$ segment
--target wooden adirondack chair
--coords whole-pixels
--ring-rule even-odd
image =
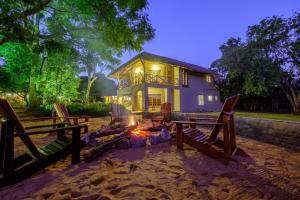
[[[166,122],[170,122],[171,112],[171,103],[167,102],[162,104],[161,105],[161,109],[160,114],[161,114],[160,116],[156,116],[151,118],[152,122],[160,122],[161,124],[165,124]]]
[[[80,162],[80,133],[81,129],[86,127],[86,125],[69,126],[65,126],[66,123],[53,124],[33,126],[25,128],[10,105],[7,100],[0,98],[0,117],[1,121],[0,144],[0,187],[14,183],[58,160],[71,153],[72,155],[72,163],[74,164]],[[49,133],[53,133],[57,132],[57,138],[56,140],[41,148],[37,148],[32,141],[29,136],[32,135]],[[17,157],[14,157],[14,137],[19,137],[28,149],[26,153]],[[64,134],[66,130],[72,130],[72,138],[70,139]],[[54,127],[52,126],[58,127],[49,129],[46,127]],[[46,130],[42,128],[47,128]]]
[[[112,103],[111,106],[111,113],[110,111],[111,120],[110,125],[111,125],[117,122],[127,122],[129,117],[131,114],[132,113],[123,106],[119,104],[116,104]]]
[[[90,116],[81,115],[79,116],[71,116],[68,111],[65,105],[57,102],[53,104],[54,109],[56,114],[61,121],[62,122],[68,123],[70,125],[76,125],[84,123],[84,124],[88,124],[88,123]],[[84,131],[87,132],[88,132],[88,126],[86,126]],[[80,119],[84,119],[84,121],[83,122],[79,122]]]
[[[190,121],[173,121],[176,125],[177,146],[179,149],[183,149],[183,142],[207,154],[217,158],[231,159],[237,150],[235,134],[234,125],[234,116],[233,109],[241,95],[237,94],[226,99],[219,116],[215,122],[199,122],[199,120],[206,120],[206,118],[191,118]],[[214,127],[210,135],[206,135],[198,130],[195,126],[202,126],[213,125]],[[222,128],[223,130],[223,140],[218,139],[218,135]],[[190,125],[190,128],[184,129],[183,131],[183,125]]]

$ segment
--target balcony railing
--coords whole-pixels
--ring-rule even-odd
[[[153,83],[160,84],[171,85],[178,86],[178,79],[173,78],[175,77],[169,76],[165,76],[150,74],[146,74],[145,78],[145,82],[148,83]]]
[[[145,77],[145,83],[160,84],[167,85],[171,85],[178,86],[179,83],[178,80],[171,76],[165,76],[150,74],[146,74]],[[132,81],[128,80],[120,80],[119,87],[120,88],[124,88],[129,87],[134,85],[138,85],[143,83],[143,74],[140,74],[133,77]]]

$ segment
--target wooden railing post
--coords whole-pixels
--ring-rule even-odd
[[[81,127],[77,127],[72,130],[72,142],[71,146],[72,156],[72,164],[76,164],[80,162],[80,131]]]
[[[5,176],[9,174],[14,171],[14,126],[15,120],[13,119],[7,119],[5,123],[3,125],[1,129],[1,137],[2,135],[2,130],[4,133],[5,137],[0,139],[2,140],[3,138],[4,143],[3,150],[4,148],[3,157],[4,158],[0,158],[3,160],[3,175]]]

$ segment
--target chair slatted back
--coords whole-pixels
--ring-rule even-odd
[[[9,119],[13,119],[14,121],[16,132],[21,133],[26,133],[25,127],[23,125],[16,114],[13,109],[9,103],[6,99],[1,99],[0,97],[0,112],[4,117]],[[24,134],[20,135],[20,138],[31,152],[31,153],[37,157],[40,157],[41,155],[36,147],[31,140],[28,135]]]
[[[60,118],[61,122],[65,122],[70,124],[71,123],[70,118],[70,116],[67,109],[64,105],[57,102],[55,104],[54,102],[54,106],[53,104],[55,110],[58,117]]]
[[[131,115],[131,112],[124,107],[123,105],[119,104],[112,103],[111,106],[111,110],[112,118],[116,120],[121,120],[121,119],[130,115]]]
[[[216,122],[219,123],[226,123],[226,118],[224,117],[224,113],[227,112],[232,112],[236,104],[240,97],[240,94],[238,94],[227,98],[224,103],[219,116],[218,117]],[[215,126],[210,135],[209,140],[215,140],[221,128],[221,126]]]
[[[167,102],[162,104],[161,105],[161,114],[163,118],[163,121],[168,121],[170,120],[171,108],[172,108],[171,103]]]

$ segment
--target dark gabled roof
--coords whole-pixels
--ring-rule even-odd
[[[164,63],[166,63],[174,65],[185,68],[189,70],[198,72],[203,73],[213,74],[216,72],[213,72],[213,71],[197,65],[185,62],[170,58],[157,55],[146,52],[141,52],[141,53],[135,56],[131,59],[125,63],[120,66],[112,72],[109,75],[109,76],[113,74],[123,68],[130,64],[132,62],[138,59],[153,61]]]

